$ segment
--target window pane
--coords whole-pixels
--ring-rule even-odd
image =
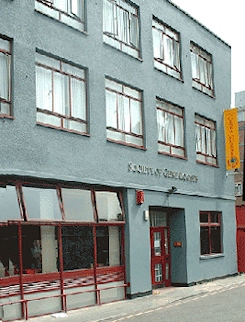
[[[120,227],[110,226],[108,227],[97,227],[96,230],[97,252],[97,262],[99,267],[106,266],[117,266],[121,265],[121,247],[120,243],[121,239],[121,231]]]
[[[52,74],[51,70],[48,70],[44,68],[37,66],[36,69],[36,91],[37,101],[36,103],[38,108],[44,109],[52,111],[52,98],[53,94],[52,93]]]
[[[54,189],[48,189],[29,187],[23,187],[23,193],[26,204],[26,208],[28,216],[28,219],[57,220],[61,220],[62,218],[58,200],[56,190]]]
[[[86,120],[86,98],[85,83],[82,81],[72,78],[71,81],[71,98],[72,102],[71,103],[72,105],[71,116],[82,119],[82,120]]]
[[[46,273],[55,272],[59,271],[58,243],[57,232],[57,228],[53,226],[22,226],[22,238],[23,270],[24,274]]]
[[[220,253],[221,251],[221,240],[220,227],[211,227],[211,249],[212,253]]]
[[[208,223],[208,216],[209,218],[208,214],[204,213],[201,213],[200,216],[200,222],[204,223]]]
[[[210,221],[214,223],[219,223],[219,214],[215,213],[211,213],[210,216]]]
[[[122,211],[119,200],[117,196],[117,193],[113,192],[96,191],[96,203],[98,215],[100,221],[119,221],[123,220],[122,215]]]
[[[137,101],[134,100],[130,100],[131,116],[131,122],[132,132],[141,135],[142,133],[142,122],[141,107],[141,103]]]
[[[117,97],[115,93],[108,91],[106,91],[106,123],[107,127],[110,127],[117,128]]]
[[[2,53],[0,53],[0,98],[3,98],[7,100],[10,100],[9,90],[10,80],[10,56],[6,54]],[[0,111],[1,113],[1,109]]]
[[[62,197],[64,205],[65,219],[67,220],[88,221],[94,221],[94,217],[91,199],[91,192],[87,190],[72,189],[68,189],[62,188]]]
[[[54,104],[54,112],[64,115],[70,116],[69,97],[69,81],[68,77],[59,73],[55,72],[53,73],[54,79],[54,92],[53,96]]]
[[[20,211],[15,186],[8,186],[4,187],[0,187],[0,221],[5,221],[11,219],[20,219]]]
[[[200,232],[201,254],[210,254],[209,243],[209,231],[208,227],[200,227]]]
[[[94,262],[93,258],[94,254],[93,239],[92,227],[80,226],[62,226],[62,241],[63,259],[64,271],[71,270],[91,268],[94,266]]]
[[[4,227],[0,227],[0,246],[1,244],[0,251],[0,278],[16,275],[18,275],[20,266],[19,265],[19,258],[18,241],[18,237],[17,226],[2,226]]]
[[[167,213],[161,210],[151,210],[150,213],[150,223],[151,227],[163,226],[167,226]]]

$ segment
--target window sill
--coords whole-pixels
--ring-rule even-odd
[[[146,148],[145,147],[132,144],[121,141],[119,141],[107,138],[107,141],[111,143],[114,143],[128,147],[130,147],[145,151],[146,151]]]
[[[108,43],[104,41],[103,43],[107,46],[111,48],[112,48],[118,52],[123,53],[123,54],[133,58],[137,60],[138,61],[143,62],[143,59],[140,57],[135,56],[128,53],[124,51],[119,49],[119,48],[114,47],[113,45],[109,44]]]
[[[218,258],[225,257],[225,254],[223,253],[218,254],[206,255],[201,255],[200,258],[200,260],[208,260]]]
[[[196,159],[196,163],[201,164],[207,166],[216,167],[214,168],[219,168],[219,165],[215,164],[208,163],[197,160]]]
[[[180,78],[178,77],[174,77],[176,76],[172,75],[171,74],[164,71],[159,68],[158,69],[155,65],[154,68],[154,69],[159,72],[171,77],[176,80],[181,81],[179,82],[184,83],[184,81],[181,76]]]
[[[159,151],[158,150],[158,154],[167,156],[176,158],[184,160],[188,160],[188,158],[184,156],[179,156],[181,155],[167,153]]]

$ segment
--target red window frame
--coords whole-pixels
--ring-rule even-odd
[[[186,157],[186,153],[184,135],[184,109],[178,106],[160,99],[156,99],[157,111],[157,118],[159,112],[171,115],[174,117],[172,118],[178,117],[182,122],[182,127],[183,133],[179,136],[183,138],[183,145],[177,145],[166,141],[160,140],[159,135],[159,128],[158,131],[158,152],[161,154],[165,154],[180,158],[184,158]],[[175,127],[175,123],[173,120],[174,124],[174,134],[175,134],[177,130]],[[175,108],[179,110],[179,114],[174,112]],[[163,150],[165,146],[169,151]],[[158,127],[160,127],[160,124],[158,119]],[[173,111],[171,111],[171,107],[173,107]]]
[[[199,215],[200,221],[200,251],[201,255],[209,255],[218,254],[222,253],[222,234],[221,219],[222,215],[220,212],[206,211],[201,211]]]

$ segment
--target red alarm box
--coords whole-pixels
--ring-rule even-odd
[[[143,204],[144,202],[144,191],[142,190],[136,190],[136,204],[139,205]]]

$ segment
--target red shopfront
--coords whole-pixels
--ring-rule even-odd
[[[43,184],[19,183],[0,186],[0,204],[1,210],[0,241],[1,245],[0,256],[0,282],[1,292],[0,299],[1,317],[3,321],[19,318],[25,318],[62,311],[124,299],[126,286],[125,279],[124,248],[124,217],[122,192],[108,189],[100,189]]]

